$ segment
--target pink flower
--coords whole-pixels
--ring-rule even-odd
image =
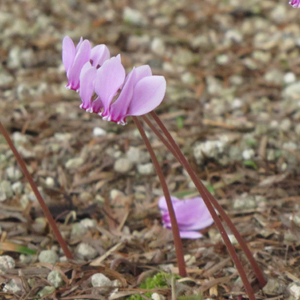
[[[201,197],[197,197],[189,199],[181,200],[175,197],[170,197],[174,208],[175,214],[177,220],[181,238],[185,238],[196,239],[202,237],[202,234],[197,231],[198,230],[205,228],[209,226],[213,223],[213,220]],[[165,197],[160,197],[158,205],[161,211],[163,223],[166,228],[171,229],[171,223],[169,214],[166,202]]]
[[[166,82],[164,76],[153,76],[150,67],[146,65],[134,68],[127,76],[119,56],[113,57],[105,61],[101,67],[97,70],[87,63],[83,67],[80,76],[80,94],[82,101],[81,107],[91,112],[97,113],[102,116],[104,120],[112,121],[122,125],[126,124],[126,117],[131,116],[139,116],[148,113],[158,106],[162,101],[164,97],[166,89]],[[93,100],[94,90],[97,97]]]
[[[62,54],[62,58],[66,71],[68,80],[68,84],[66,87],[73,90],[78,91],[80,87],[80,73],[84,65],[89,62],[92,67],[98,68],[111,56],[108,49],[104,44],[96,46],[91,49],[90,42],[81,38],[79,42],[76,47],[70,37],[66,36],[63,40]]]
[[[292,0],[288,3],[295,8],[300,8],[300,0]]]

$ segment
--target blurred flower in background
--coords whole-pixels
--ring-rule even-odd
[[[292,0],[288,3],[291,5],[295,8],[300,8],[300,0]]]
[[[203,229],[213,224],[213,220],[206,206],[201,197],[196,197],[194,198],[181,200],[175,197],[170,197],[173,205],[179,228],[181,238],[185,238],[196,239],[202,237],[202,234],[197,231]],[[158,205],[161,211],[163,224],[166,228],[171,229],[171,223],[166,201],[164,197],[160,197]]]

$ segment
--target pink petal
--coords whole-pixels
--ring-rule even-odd
[[[194,231],[180,231],[180,236],[181,238],[190,239],[197,239],[202,237],[203,236],[200,232]]]
[[[142,65],[144,66],[137,67],[135,70],[136,74],[136,80],[137,82],[144,78],[145,77],[152,76],[152,72],[150,66],[146,65]]]
[[[199,230],[211,225],[213,222],[213,220],[201,197],[195,197],[197,198],[188,199],[177,202],[176,203],[174,208],[178,223],[180,229],[185,230]]]
[[[73,64],[69,71],[67,75],[69,80],[69,83],[67,87],[70,88],[74,90],[78,90],[80,85],[79,79],[81,70],[85,63],[89,61],[91,48],[90,43],[88,40],[84,40],[80,46],[77,53],[76,54]]]
[[[69,36],[65,36],[67,37],[64,37],[62,45],[62,60],[67,73],[72,65],[75,57],[75,46],[72,40]]]
[[[119,58],[113,57],[104,62],[101,68],[97,69],[97,75],[95,85],[95,91],[100,98],[104,107],[103,116],[108,116],[109,112],[109,108],[113,98],[116,94],[123,83],[125,78],[125,70],[121,63]]]
[[[292,0],[288,3],[295,8],[300,8],[300,0]]]
[[[125,83],[122,89],[118,98],[111,106],[110,114],[111,118],[111,121],[117,122],[118,123],[125,124],[126,113],[130,104],[133,94],[133,89],[137,81],[136,80],[136,69],[134,68],[128,75],[125,81]]]
[[[91,54],[90,59],[92,60],[92,64],[94,67],[101,66],[103,65],[104,61],[105,61],[110,58],[110,54],[109,50],[106,45],[102,44],[96,46],[91,49]]]
[[[92,67],[89,61],[83,67],[80,76],[80,95],[82,102],[81,106],[80,107],[88,111],[92,112],[92,102],[91,100],[94,93],[94,84],[97,73],[97,72],[96,68]]]
[[[127,116],[139,116],[147,113],[151,111],[159,105],[162,101],[164,97],[166,89],[166,82],[164,76],[150,76],[142,79],[135,85],[133,95],[127,114]]]
[[[168,209],[165,197],[160,197],[159,202],[158,200],[158,205],[159,209],[164,211],[168,211]],[[180,201],[179,199],[173,196],[171,196],[171,200],[174,208],[174,202]]]
[[[83,42],[83,38],[81,37],[76,47],[76,53],[78,51],[80,47]]]
[[[102,115],[101,111],[103,107],[103,105],[101,100],[98,96],[97,99],[95,99],[92,103],[92,110],[93,112],[98,114],[101,115]]]

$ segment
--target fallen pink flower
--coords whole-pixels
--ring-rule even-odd
[[[62,53],[62,59],[67,73],[68,83],[66,87],[73,90],[78,91],[80,87],[80,73],[84,65],[89,62],[92,67],[98,68],[110,57],[110,53],[108,49],[105,45],[98,45],[92,48],[89,41],[81,38],[79,42],[76,47],[70,37],[66,36],[63,40]]]
[[[295,8],[300,8],[300,0],[292,0],[288,3]]]
[[[121,62],[120,55],[116,56],[105,61],[101,67],[97,70],[87,63],[82,69],[80,76],[80,94],[82,101],[81,107],[91,112],[97,113],[102,116],[104,120],[112,121],[122,125],[126,124],[126,117],[131,116],[138,116],[146,114],[156,108],[162,101],[164,97],[166,89],[166,82],[164,76],[153,76],[150,67],[146,65],[135,68],[126,76],[126,72]],[[93,101],[94,90],[97,96]]]
[[[185,238],[196,239],[202,237],[202,234],[197,231],[210,226],[214,222],[208,210],[201,197],[197,197],[189,199],[180,200],[177,198],[172,196],[171,199],[177,220],[181,238]],[[169,214],[166,202],[165,197],[160,197],[158,205],[161,211],[163,224],[166,228],[171,229],[171,223]]]

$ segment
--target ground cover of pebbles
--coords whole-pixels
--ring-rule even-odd
[[[20,1],[2,0],[0,4],[0,117],[25,161],[72,251],[76,257],[76,262],[67,262],[48,227],[37,201],[2,136],[0,136],[0,267],[1,299],[115,299],[144,292],[139,287],[139,280],[161,270],[176,273],[174,249],[170,232],[162,227],[156,200],[163,193],[148,154],[131,119],[125,127],[103,121],[98,116],[80,110],[78,94],[65,89],[66,79],[61,60],[61,41],[66,34],[78,41],[81,36],[90,39],[95,44],[106,43],[113,55],[121,53],[123,63],[128,70],[135,65],[150,64],[154,74],[164,75],[167,80],[167,93],[162,105],[156,110],[200,177],[226,210],[245,239],[269,282],[262,292],[257,289],[257,299],[300,299],[300,209],[299,205],[300,147],[300,10],[291,8],[286,1],[185,0],[143,1],[26,0]],[[234,266],[215,226],[203,231],[204,237],[198,240],[183,240],[190,280],[184,283],[176,281],[175,291],[187,295],[203,293],[205,299],[236,299],[240,295],[246,296]],[[171,192],[175,195],[195,194],[195,188],[185,172],[149,129],[148,135],[160,161]],[[170,281],[165,288],[157,289],[152,299],[171,298]],[[230,235],[238,253],[239,247]]]

